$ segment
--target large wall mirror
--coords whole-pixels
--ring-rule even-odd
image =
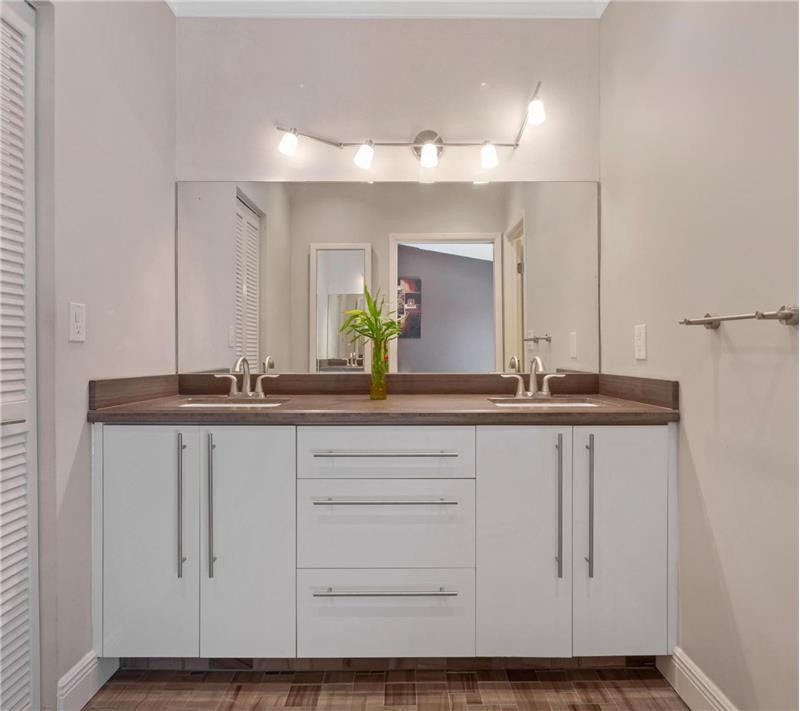
[[[184,182],[178,183],[177,257],[178,367],[180,372],[227,371],[239,356],[246,356],[253,370],[262,369],[268,355],[279,372],[362,372],[369,369],[369,355],[363,344],[352,342],[339,331],[346,311],[363,304],[363,286],[380,293],[401,323],[401,336],[390,348],[390,370],[397,372],[485,372],[527,370],[533,356],[541,356],[547,370],[599,371],[598,238],[598,187],[593,182],[437,183],[332,183]]]

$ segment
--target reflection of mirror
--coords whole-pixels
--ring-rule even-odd
[[[309,368],[311,372],[357,372],[365,370],[364,347],[362,343],[352,343],[350,337],[340,331],[348,309],[363,308],[364,302],[363,295],[364,285],[371,289],[371,248],[369,244],[323,244],[310,245],[309,340]]]
[[[513,356],[526,371],[534,354],[541,356],[547,369],[599,370],[597,185],[593,183],[499,183],[495,184],[182,182],[178,184],[177,263],[178,371],[228,370],[238,355],[246,355],[255,370],[270,354],[279,372],[362,372],[369,359],[338,332],[343,312],[359,302],[358,278],[400,309],[407,334],[391,348],[390,365],[399,371],[465,372],[507,370]]]

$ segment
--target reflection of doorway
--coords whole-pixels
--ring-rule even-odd
[[[524,284],[525,246],[524,220],[520,219],[504,236],[503,243],[503,325],[504,341],[503,370],[509,370],[512,357],[518,357],[520,369],[525,370],[524,325],[525,321],[524,304]]]
[[[388,291],[392,310],[396,311],[401,321],[403,332],[400,338],[390,344],[389,363],[391,372],[487,372],[497,370],[501,365],[503,353],[500,235],[495,233],[394,234],[390,236],[390,287]]]

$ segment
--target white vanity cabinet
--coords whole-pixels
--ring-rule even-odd
[[[295,428],[251,426],[194,427],[107,425],[100,430],[101,474],[96,499],[102,518],[101,588],[94,621],[101,629],[102,656],[216,656],[290,657],[295,655],[294,607],[295,591]]]
[[[488,426],[477,428],[477,500],[477,652],[478,656],[570,657],[572,651],[572,427]]]
[[[584,426],[481,425],[477,426],[174,426],[97,424],[94,429],[94,642],[101,657],[550,657],[670,654],[675,642],[676,425]]]
[[[670,633],[673,541],[670,534],[670,503],[674,496],[674,484],[670,477],[671,447],[670,429],[665,426],[574,427],[573,497],[573,656],[631,655],[671,654]]]
[[[200,430],[201,472],[200,657],[291,657],[295,655],[294,599],[295,595],[295,427],[225,426]]]
[[[95,624],[102,620],[102,656],[197,656],[199,648],[200,497],[199,476],[199,438],[196,429],[165,426],[126,426],[103,426],[102,447],[102,568],[99,582],[102,586],[102,609],[95,616]]]

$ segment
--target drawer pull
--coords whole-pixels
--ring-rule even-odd
[[[458,501],[453,499],[449,499],[442,497],[418,498],[411,497],[407,498],[395,498],[391,499],[363,497],[312,497],[311,500],[313,506],[387,506],[408,505],[412,506],[449,505],[458,505]]]
[[[318,458],[428,458],[458,458],[459,452],[437,451],[347,451],[325,450],[313,452],[313,457]]]
[[[435,590],[399,590],[343,589],[338,589],[331,587],[320,590],[317,590],[312,593],[314,597],[454,597],[458,596],[458,592],[441,587]]]

